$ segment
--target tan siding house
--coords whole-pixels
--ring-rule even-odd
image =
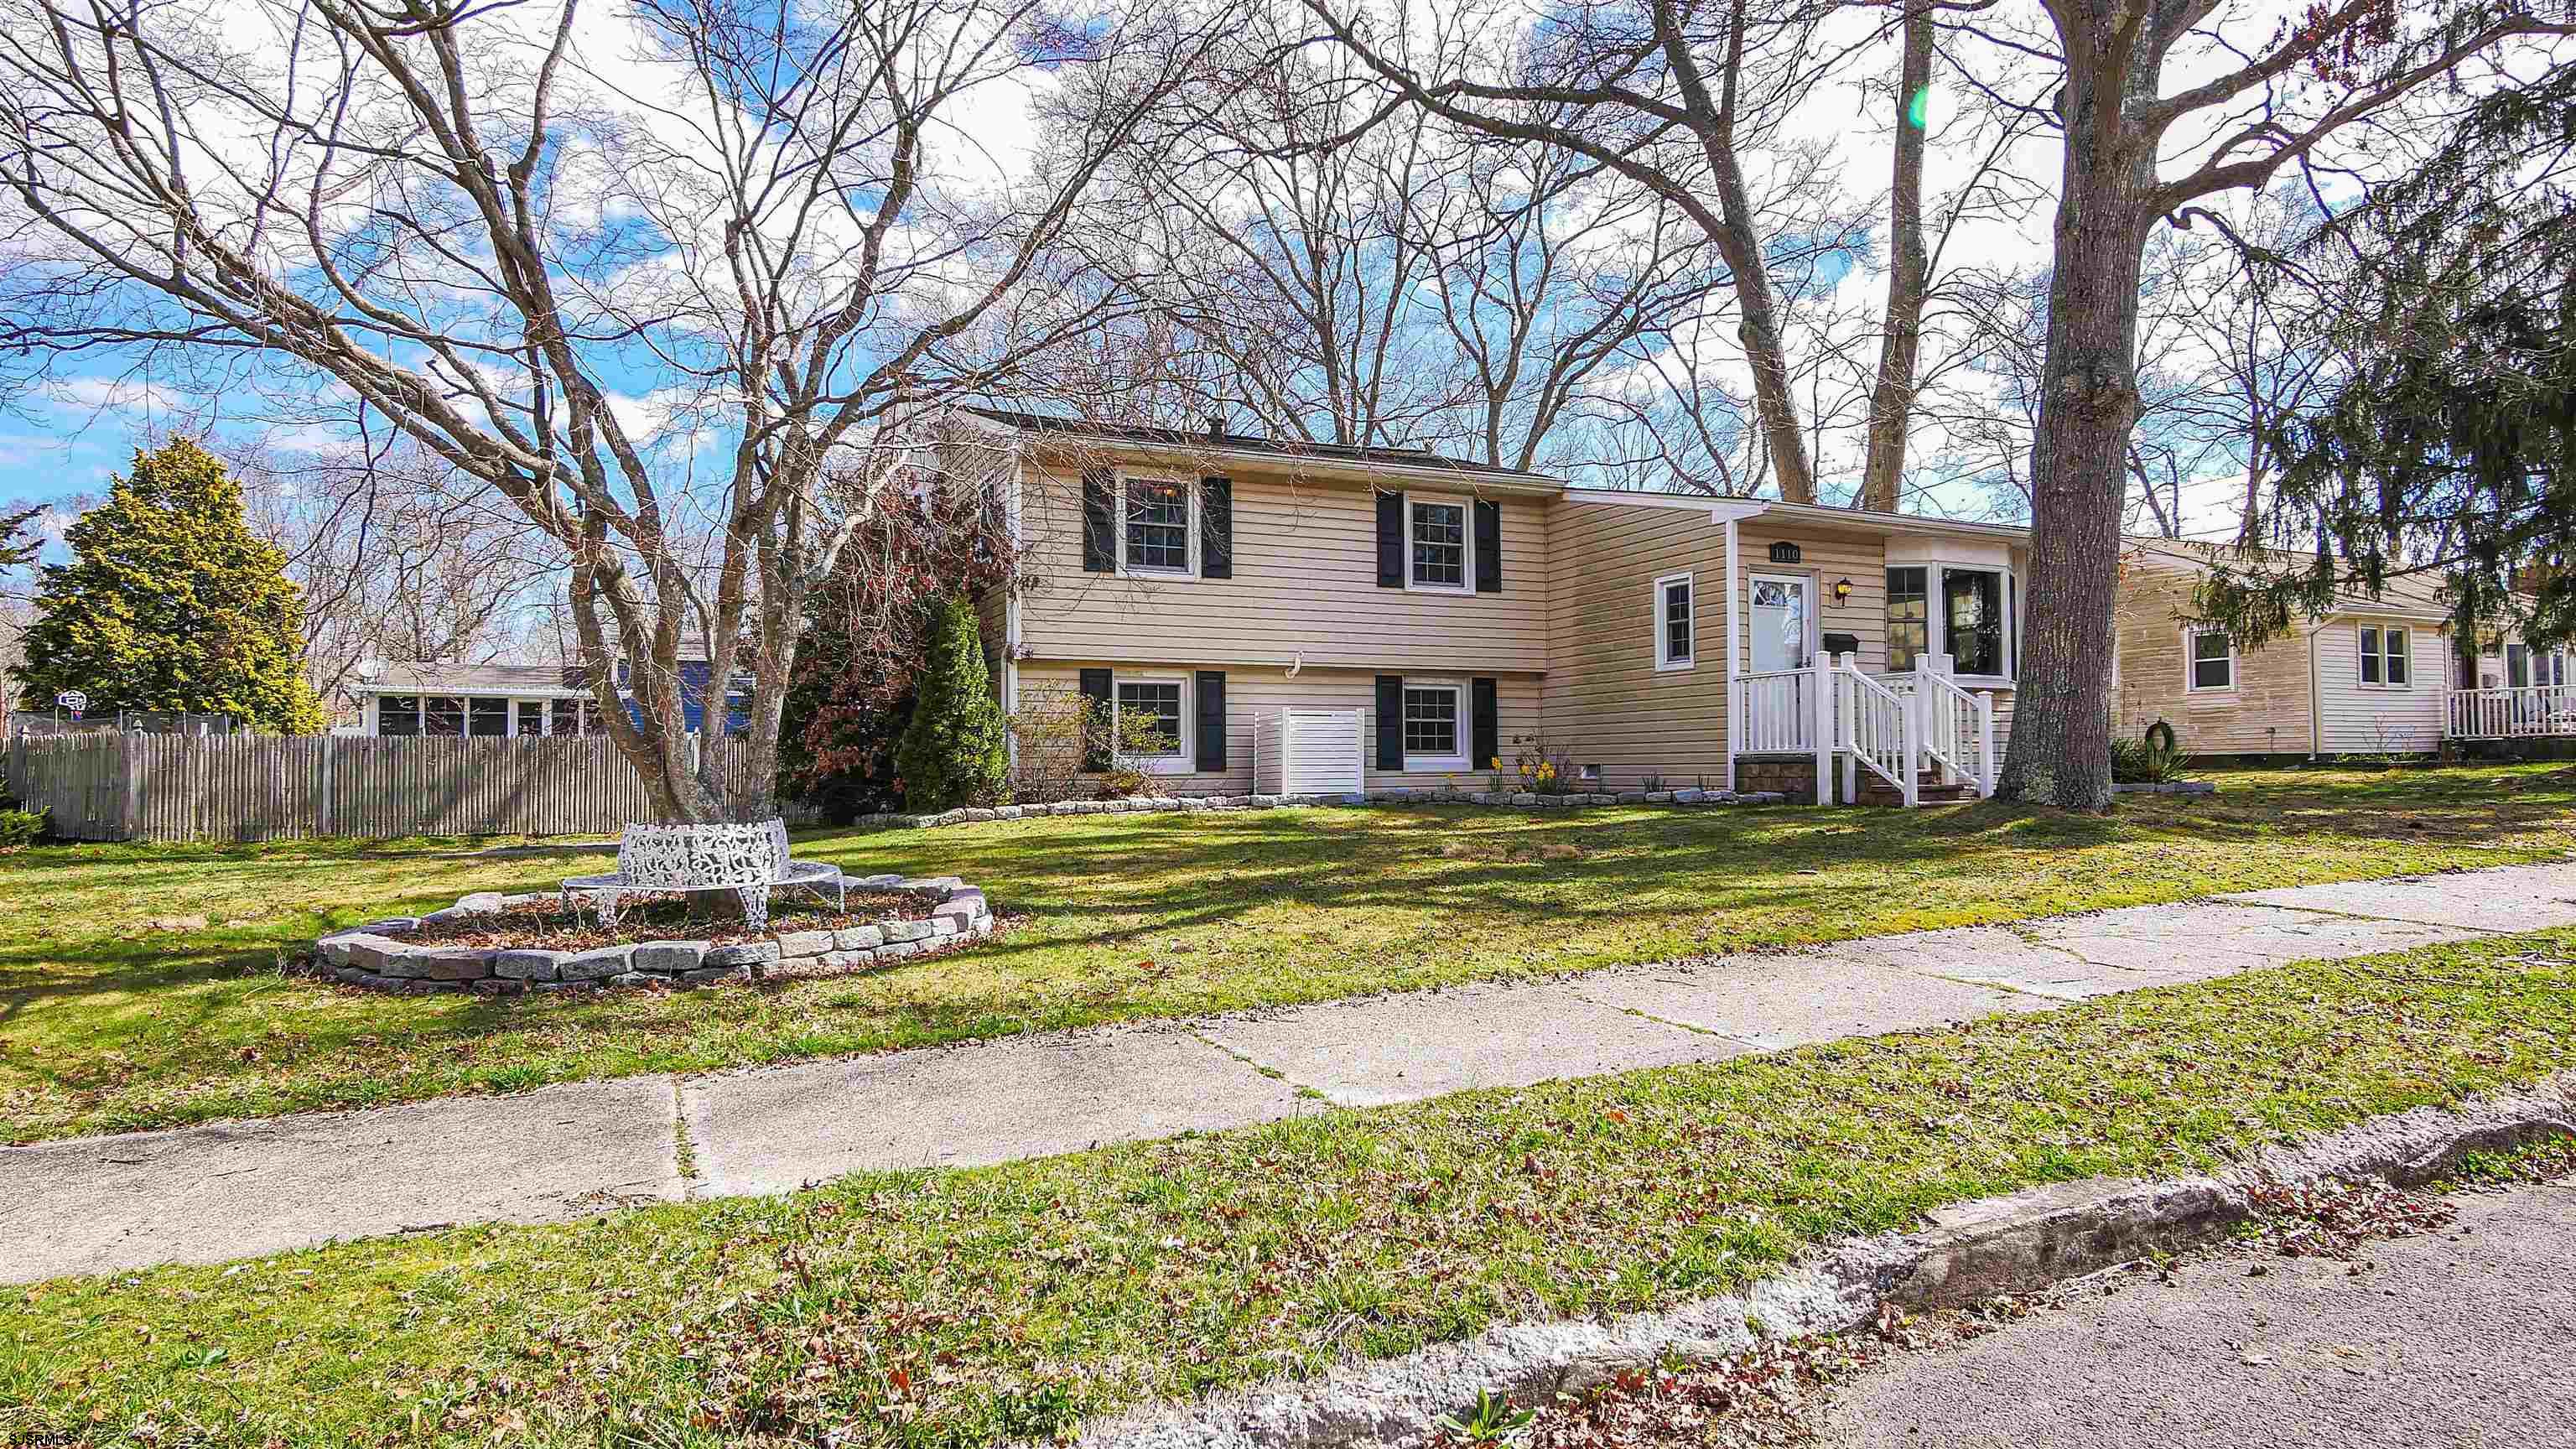
[[[2452,688],[2449,633],[2436,586],[2416,580],[2395,581],[2382,599],[2345,598],[2325,616],[2303,619],[2285,636],[2247,647],[2196,621],[2193,595],[2209,568],[2210,550],[2190,545],[2140,540],[2125,557],[2116,634],[2114,722],[2118,732],[2138,735],[2160,718],[2173,728],[2180,748],[2194,754],[2293,754],[2309,756],[2430,752],[2441,747]]]
[[[1989,793],[2010,728],[2028,553],[2023,528],[1787,504],[1566,487],[1560,480],[1403,450],[1294,445],[1228,434],[1092,427],[999,411],[981,415],[1022,457],[1013,509],[1030,583],[1016,598],[983,606],[989,647],[1012,707],[1073,693],[1162,719],[1158,750],[1116,760],[1186,794],[1272,791],[1284,760],[1332,757],[1331,778],[1371,789],[1442,786],[1477,789],[1530,745],[1571,761],[1577,789],[1773,788],[1809,798]],[[2440,739],[2445,704],[2437,608],[2381,606],[2338,612],[2292,640],[2240,655],[2224,640],[2194,668],[2188,603],[2198,563],[2143,548],[2129,561],[2117,637],[2115,717],[2126,730],[2166,717],[2196,753],[2423,749]]]

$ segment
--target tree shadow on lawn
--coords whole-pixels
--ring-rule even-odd
[[[324,930],[448,901],[470,889],[551,890],[556,862],[484,857],[508,872],[463,874],[425,891],[405,880],[382,900],[312,904],[219,943],[96,935],[0,951],[0,1028],[35,1003],[130,994],[137,999],[82,1031],[106,1039],[145,1029],[156,1035],[253,1013],[272,991],[347,999],[347,1016],[299,1014],[293,1024],[307,1051],[326,1054],[364,1035],[450,1040],[531,1031],[692,1033],[713,1016],[792,993],[800,1011],[871,1010],[936,1033],[971,1034],[972,1022],[1111,1012],[1146,982],[1086,955],[1120,955],[1231,926],[1270,906],[1311,907],[1312,929],[1273,928],[1274,947],[1225,962],[1195,985],[1210,991],[1287,953],[1392,948],[1391,981],[1411,984],[1424,937],[1443,937],[1461,951],[1509,946],[1468,928],[1480,920],[1523,931],[1530,920],[1559,922],[1551,947],[1630,920],[1652,940],[1701,951],[1766,943],[1763,924],[1801,920],[1819,938],[1860,917],[1890,918],[1874,901],[1890,890],[1957,898],[1966,920],[2024,916],[2013,904],[2070,890],[2100,868],[2086,857],[2099,846],[2211,847],[2299,836],[2301,844],[2444,845],[2517,836],[2567,814],[2576,792],[2554,781],[2500,793],[2494,778],[2396,779],[2356,801],[2349,781],[2282,782],[2276,774],[2216,798],[2129,797],[2109,816],[2075,815],[1990,803],[1916,810],[1733,806],[1691,814],[1611,807],[1558,815],[1447,807],[1091,817],[1071,831],[1050,822],[802,836],[798,853],[864,872],[959,873],[987,889],[1014,929],[967,954],[998,978],[982,995],[947,999],[908,990],[953,969],[946,956],[863,976],[779,982],[759,990],[631,1000],[628,994],[517,1000],[384,997],[305,977],[258,978]],[[418,859],[424,853],[259,849],[142,862],[141,891],[166,867],[172,884],[254,886],[284,870]],[[2391,826],[2393,809],[2437,816],[2436,839]],[[171,1022],[172,997],[189,998],[187,1023]],[[828,996],[863,983],[844,1007]],[[1710,925],[1736,913],[1745,929]],[[1553,962],[1525,974],[1562,974]]]

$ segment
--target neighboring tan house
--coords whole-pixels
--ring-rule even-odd
[[[2296,755],[2305,757],[2432,752],[2448,739],[2471,740],[2576,733],[2576,696],[2567,689],[2565,656],[2516,642],[2481,658],[2476,679],[2461,679],[2438,580],[2393,579],[2380,599],[2344,596],[2328,612],[2303,619],[2285,636],[2245,648],[2220,629],[2195,622],[2193,595],[2217,551],[2210,545],[2133,540],[2124,558],[2114,655],[2114,728],[2133,736],[2160,719],[2172,726],[2179,748],[2196,755]]]
[[[975,415],[1017,444],[1024,464],[1013,510],[1033,588],[986,601],[986,635],[1005,709],[1064,691],[1160,716],[1170,749],[1122,761],[1185,793],[1377,789],[1477,784],[1540,736],[1578,769],[1577,789],[1774,788],[1812,796],[1837,776],[1892,799],[1989,791],[2009,723],[2027,533],[2020,528],[1742,500],[1574,488],[1555,478],[1398,449],[1315,446],[1214,432],[1096,428],[1029,414],[979,410]]]

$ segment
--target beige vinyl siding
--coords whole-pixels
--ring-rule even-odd
[[[2133,555],[2124,566],[2115,618],[2117,665],[2113,725],[2116,736],[2137,737],[2159,718],[2171,725],[2179,748],[2190,754],[2307,753],[2311,750],[2308,654],[2304,628],[2251,650],[2237,648],[2235,688],[2223,691],[2193,691],[2188,688],[2187,618],[2202,569],[2196,564],[2151,553]]]
[[[1376,769],[1374,745],[1374,672],[1305,668],[1292,680],[1278,666],[1098,660],[1022,664],[1020,678],[1021,698],[1032,703],[1050,693],[1078,692],[1082,667],[1107,667],[1115,673],[1167,675],[1217,670],[1227,674],[1227,769],[1222,773],[1156,775],[1157,785],[1172,794],[1244,794],[1252,791],[1254,721],[1258,714],[1286,707],[1364,711],[1364,773],[1372,788],[1435,786],[1448,778],[1441,772],[1389,772]],[[1497,733],[1506,765],[1514,758],[1514,738],[1538,733],[1541,711],[1538,675],[1487,670],[1412,671],[1408,677],[1453,681],[1467,689],[1476,675],[1497,679]],[[1481,789],[1487,770],[1460,773],[1459,787]],[[1470,736],[1461,738],[1462,750],[1473,745]],[[1471,727],[1462,713],[1462,734]]]
[[[1301,656],[1308,669],[1429,670],[1536,673],[1547,668],[1549,568],[1546,499],[1498,496],[1502,536],[1501,593],[1439,592],[1378,587],[1375,500],[1367,486],[1302,480],[1289,474],[1237,471],[1233,482],[1233,575],[1230,579],[1126,577],[1082,571],[1079,476],[1062,472],[1035,473],[1023,496],[1026,543],[1038,585],[1022,603],[1022,643],[1030,660],[1249,662],[1283,668]],[[1472,497],[1463,487],[1411,489],[1414,496]]]
[[[1608,789],[1636,788],[1643,774],[1660,773],[1668,787],[1692,785],[1702,776],[1721,786],[1726,768],[1725,533],[1706,509],[1561,500],[1551,507],[1547,528],[1553,546],[1546,716],[1549,741],[1571,751],[1577,764],[1601,765]],[[1661,617],[1653,580],[1683,570],[1693,574],[1695,663],[1688,671],[1657,671],[1656,633]]]
[[[987,662],[988,682],[997,705],[1006,711],[1013,706],[1006,689],[1008,650],[1008,591],[1000,586],[986,590],[976,603],[980,639]]]
[[[1738,615],[1743,652],[1738,659],[1743,670],[1752,672],[1750,595],[1753,575],[1803,576],[1811,580],[1811,598],[1817,602],[1817,623],[1810,633],[1810,643],[1819,642],[1824,633],[1846,633],[1858,636],[1861,668],[1873,674],[1886,671],[1886,551],[1884,537],[1821,534],[1806,528],[1779,529],[1761,518],[1740,525],[1739,551],[1744,578],[1739,584]],[[1775,541],[1797,544],[1802,560],[1792,565],[1768,562],[1769,549]],[[1847,604],[1835,604],[1831,586],[1842,578],[1850,578],[1854,589]]]
[[[2446,631],[2425,621],[2337,613],[2320,624],[2302,620],[2286,635],[2237,651],[2237,684],[2228,691],[2189,691],[2186,630],[2203,564],[2144,546],[2124,563],[2117,614],[2118,666],[2114,732],[2134,737],[2160,717],[2174,728],[2180,749],[2202,755],[2247,753],[2324,754],[2433,750],[2440,746],[2448,666]],[[2362,687],[2358,677],[2358,630],[2364,625],[2406,627],[2410,632],[2411,681],[2408,688]]]
[[[2438,652],[2444,647],[2442,635],[2417,622],[2364,617],[2335,617],[2315,632],[2322,751],[2330,754],[2434,751],[2440,747],[2446,703]],[[2383,628],[2404,627],[2409,633],[2410,682],[2406,687],[2364,686],[2359,681],[2359,634],[2363,627]]]

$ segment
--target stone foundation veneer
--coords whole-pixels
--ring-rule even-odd
[[[1192,811],[1395,804],[1483,805],[1528,809],[1625,805],[1766,805],[1786,803],[1787,796],[1778,792],[1687,788],[1678,790],[1564,793],[1464,791],[1428,788],[1399,788],[1347,794],[1251,795],[1191,797],[1138,797],[958,809],[936,814],[867,814],[853,821],[862,828],[928,828],[962,823],[1096,814],[1183,810]]]
[[[577,951],[410,943],[402,939],[425,923],[442,923],[557,900],[553,893],[511,895],[487,892],[466,895],[454,906],[420,917],[393,918],[324,936],[315,945],[320,968],[344,984],[404,994],[467,992],[495,996],[619,986],[701,986],[756,979],[779,967],[848,971],[923,954],[990,935],[996,924],[982,891],[954,877],[911,878],[884,874],[850,882],[858,889],[912,893],[931,907],[925,917],[842,929],[777,932],[768,939],[720,946],[697,940],[657,940]]]

